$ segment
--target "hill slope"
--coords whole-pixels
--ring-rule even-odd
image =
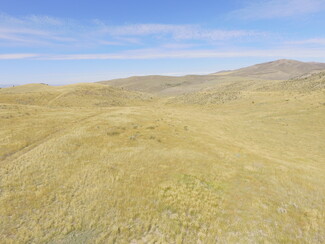
[[[315,72],[322,71],[320,70],[325,70],[325,63],[305,62],[299,62],[299,61],[283,59],[284,60],[278,60],[276,61],[259,64],[244,68],[225,73],[225,75],[256,78],[270,80],[285,80],[293,78],[297,76],[300,76],[306,73]]]
[[[279,60],[275,61],[256,65],[236,70],[216,73],[208,75],[190,75],[178,77],[168,76],[144,76],[132,77],[121,79],[117,79],[99,82],[103,84],[126,88],[126,89],[152,93],[161,95],[170,96],[194,92],[226,82],[233,81],[245,81],[253,79],[263,83],[263,80],[284,80],[300,76],[306,73],[317,72],[325,69],[325,63],[308,63],[291,60]]]
[[[208,87],[212,87],[220,83],[226,82],[230,80],[242,81],[247,78],[238,77],[220,76],[220,77],[213,75],[188,75],[186,76],[177,77],[169,76],[149,76],[131,77],[123,79],[119,79],[108,81],[104,81],[100,83],[118,87],[122,87],[128,90],[132,90],[150,93],[157,94],[165,96],[171,96],[194,92]]]
[[[96,106],[100,107],[113,106],[122,106],[135,104],[151,100],[152,96],[138,92],[122,90],[121,88],[108,86],[96,83],[82,83],[56,87],[43,84],[31,84],[14,87],[0,89],[0,103],[2,102],[15,104],[34,105],[49,106],[58,107],[56,106],[65,107],[91,107]]]
[[[324,100],[325,80],[325,72],[318,72],[320,73],[311,74],[307,76],[299,77],[288,80],[280,80],[276,81],[272,80],[267,80],[262,82],[259,80],[249,79],[240,82],[236,81],[232,81],[221,83],[213,87],[204,89],[200,91],[181,95],[168,99],[168,103],[190,104],[194,105],[195,104],[203,105],[210,104],[221,104],[237,100],[241,101],[243,99],[250,97],[253,102],[254,97],[274,95],[281,97],[296,94],[296,97],[301,97],[301,94],[317,94],[320,103],[323,95]]]

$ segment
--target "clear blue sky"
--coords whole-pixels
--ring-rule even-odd
[[[21,84],[35,82],[43,82],[51,84],[64,84],[78,82],[89,82],[127,76],[152,74],[175,75],[216,72],[225,69],[232,69],[266,61],[285,58],[306,61],[325,62],[325,0],[232,0],[227,1],[207,0],[166,0],[162,1],[140,0],[99,1],[71,0],[0,0],[0,84]]]

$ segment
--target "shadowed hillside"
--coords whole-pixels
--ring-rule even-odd
[[[123,79],[119,79],[108,81],[104,81],[99,83],[110,85],[113,86],[122,87],[129,90],[133,90],[147,92],[161,95],[166,96],[177,95],[197,91],[203,88],[210,87],[215,85],[229,80],[229,77],[217,77],[214,75],[189,75],[187,76],[176,77],[170,76],[147,76],[131,77]],[[240,77],[231,78],[237,80],[243,80]]]

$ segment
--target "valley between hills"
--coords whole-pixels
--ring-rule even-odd
[[[325,243],[325,63],[306,63],[290,60],[279,60],[233,71],[226,71],[207,75],[175,77],[154,76],[138,77],[93,83],[84,83],[62,86],[51,86],[44,84],[32,84],[0,89],[0,239],[2,243]]]

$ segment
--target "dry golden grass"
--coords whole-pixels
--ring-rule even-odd
[[[123,102],[124,106],[101,106],[94,102],[90,104],[82,100],[83,95],[70,96],[64,103],[75,105],[79,99],[80,106],[65,106],[61,103],[45,103],[46,98],[40,100],[40,104],[21,104],[19,99],[26,96],[26,92],[16,93],[11,90],[13,96],[3,95],[7,90],[0,92],[0,238],[3,243],[211,243],[325,243],[325,121],[324,90],[306,92],[284,91],[246,91],[237,99],[227,101],[223,104],[213,103],[206,105],[167,104],[163,101],[129,100]]]
[[[77,84],[56,87],[43,84],[30,84],[21,86],[2,89],[0,91],[0,103],[10,104],[33,105],[53,107],[103,107],[133,105],[139,105],[144,102],[153,100],[153,96],[147,94],[131,91],[127,91],[122,88],[115,88],[105,85],[97,83],[81,83]]]

